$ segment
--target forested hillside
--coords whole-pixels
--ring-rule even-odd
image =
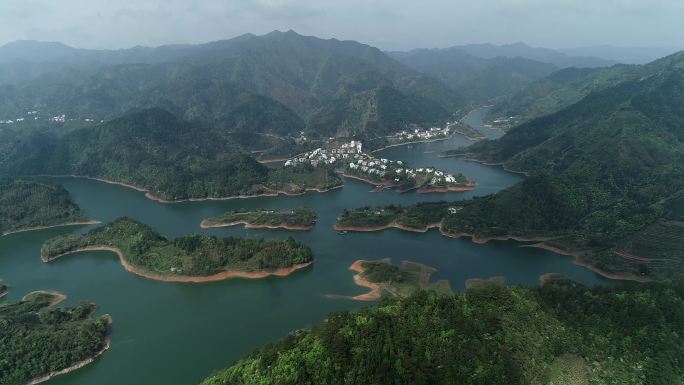
[[[330,315],[323,323],[309,330],[296,332],[277,342],[267,346],[204,381],[202,385],[222,385],[373,384],[677,384],[684,381],[684,289],[680,284],[676,286],[653,285],[587,289],[571,283],[564,285],[548,284],[539,289],[505,288],[495,285],[485,285],[454,296],[422,291],[404,300],[385,300],[376,307]]]
[[[531,173],[533,177],[503,192],[474,201],[445,225],[448,230],[490,235],[546,236],[559,237],[558,244],[571,251],[594,250],[587,258],[598,265],[616,245],[635,235],[641,229],[666,217],[671,203],[684,189],[684,53],[639,68],[639,73],[651,73],[646,77],[624,81],[617,85],[590,94],[574,104],[558,112],[516,127],[499,140],[477,143],[469,148],[449,152],[445,155],[461,154],[488,162],[502,163],[510,168]],[[611,262],[612,271],[661,276],[681,276],[682,254],[657,265],[649,258],[640,260],[626,259],[621,267]],[[684,232],[674,237],[684,239]]]
[[[108,347],[107,337],[110,321],[109,316],[94,317],[95,303],[82,303],[69,308],[52,308],[56,295],[36,291],[20,302],[12,303],[0,303],[0,367],[0,385],[25,384],[53,372],[57,372],[98,356]]]
[[[36,181],[7,178],[0,178],[0,235],[14,231],[36,227],[57,225],[69,223],[86,221],[85,217],[78,207],[71,199],[67,191],[59,185]]]
[[[164,110],[155,108],[133,113],[93,128],[78,129],[62,136],[36,132],[28,134],[20,133],[1,147],[7,149],[0,159],[0,175],[72,175],[105,179],[133,185],[148,190],[155,197],[168,200],[282,193],[299,193],[311,189],[324,190],[342,184],[332,170],[325,169],[313,170],[300,167],[281,169],[270,169],[262,165],[235,143],[234,137],[221,130],[185,121]]]
[[[197,46],[163,47],[129,55],[108,53],[99,61],[111,60],[111,64],[101,66],[92,71],[78,71],[68,66],[64,70],[42,76],[32,81],[0,85],[0,119],[13,119],[37,110],[37,115],[29,117],[32,125],[36,117],[44,120],[64,114],[66,126],[82,125],[86,118],[95,122],[110,120],[134,108],[161,107],[190,122],[206,124],[232,132],[256,132],[282,135],[297,134],[303,129],[313,136],[360,134],[372,137],[396,131],[412,124],[427,125],[447,120],[464,104],[460,96],[439,82],[401,64],[375,48],[351,41],[326,40],[278,31],[263,36],[245,35],[234,39]],[[71,57],[68,50],[62,56]]]
[[[474,104],[487,102],[491,99],[504,96],[521,89],[532,82],[547,76],[560,68],[552,64],[518,57],[507,57],[499,56],[488,59],[472,56],[459,47],[443,49],[419,49],[406,52],[393,52],[389,54],[406,65],[436,78],[454,90],[462,94],[468,102]]]

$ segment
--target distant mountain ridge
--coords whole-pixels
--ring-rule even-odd
[[[533,82],[551,74],[560,68],[552,64],[518,57],[497,56],[493,58],[483,58],[472,55],[460,48],[455,47],[446,49],[418,49],[406,52],[390,52],[389,55],[410,67],[432,76],[441,81],[452,89],[464,95],[470,103],[481,103],[516,91]]]
[[[229,40],[194,46],[166,46],[153,49],[142,48],[120,51],[85,51],[84,57],[96,58],[101,55],[114,63],[83,71],[65,64],[65,69],[51,74],[44,74],[31,81],[0,86],[0,116],[20,116],[28,110],[39,110],[50,116],[64,114],[78,119],[93,118],[97,121],[113,119],[134,108],[161,107],[187,120],[214,125],[233,131],[244,130],[283,134],[298,132],[307,128],[310,135],[361,135],[365,137],[378,137],[413,124],[428,125],[444,121],[463,106],[462,97],[439,82],[399,63],[375,48],[351,41],[326,40],[300,35],[292,31],[282,32],[275,31],[263,36],[245,35]],[[55,58],[59,58],[62,51],[73,51],[57,44]],[[31,52],[15,53],[15,57],[31,58]]]
[[[521,42],[511,44],[495,45],[487,43],[483,44],[471,44],[453,47],[461,50],[473,56],[486,59],[490,59],[501,56],[506,57],[520,57],[541,62],[552,64],[560,68],[576,67],[577,68],[584,68],[607,67],[618,63],[617,61],[609,60],[591,56],[571,56],[557,50],[532,47]]]

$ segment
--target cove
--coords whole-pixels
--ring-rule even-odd
[[[110,350],[94,363],[82,369],[50,381],[53,385],[118,385],[122,384],[185,385],[198,383],[214,370],[221,368],[262,345],[282,337],[292,331],[319,323],[329,312],[353,309],[369,305],[345,297],[366,293],[367,289],[355,286],[349,266],[356,260],[390,258],[395,262],[407,259],[437,268],[433,280],[448,279],[454,290],[463,290],[466,279],[476,277],[505,276],[508,284],[538,285],[540,274],[551,272],[560,273],[587,285],[606,284],[610,282],[588,270],[573,264],[572,259],[545,250],[520,247],[520,243],[509,241],[493,241],[481,246],[467,240],[442,237],[436,230],[421,234],[390,230],[377,233],[351,233],[340,235],[332,229],[337,215],[345,208],[391,204],[409,204],[422,201],[456,200],[492,193],[518,182],[522,177],[499,168],[453,158],[437,158],[437,152],[471,143],[459,135],[451,140],[389,148],[375,155],[408,162],[414,167],[433,166],[452,173],[460,172],[479,184],[470,192],[437,194],[398,193],[394,191],[369,192],[373,186],[346,178],[344,188],[324,193],[311,193],[299,196],[162,204],[146,199],[143,193],[121,187],[88,180],[67,178],[59,179],[90,218],[104,222],[127,216],[148,224],[170,238],[198,232],[220,236],[260,236],[283,239],[290,236],[310,245],[315,253],[315,265],[285,278],[268,278],[260,280],[235,279],[201,284],[157,282],[125,272],[114,253],[90,252],[67,256],[45,265],[40,258],[40,248],[43,241],[55,235],[84,232],[96,226],[61,228],[15,234],[0,238],[0,276],[11,286],[7,300],[17,300],[33,290],[55,290],[67,295],[66,306],[82,300],[97,302],[100,314],[109,313],[113,319]],[[293,232],[282,230],[247,230],[242,227],[200,229],[201,221],[229,210],[265,207],[287,208],[307,206],[317,210],[319,220],[311,232]],[[464,119],[493,138],[498,132],[477,125],[484,113],[471,114]]]

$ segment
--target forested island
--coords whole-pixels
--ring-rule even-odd
[[[290,209],[257,209],[229,211],[219,216],[203,220],[201,224],[201,228],[224,227],[228,227],[241,224],[248,228],[254,229],[265,228],[281,228],[289,230],[310,230],[314,227],[317,217],[316,213],[313,209],[305,207]]]
[[[111,319],[108,315],[93,317],[96,306],[92,303],[81,303],[73,307],[65,308],[53,307],[59,299],[60,294],[47,292],[33,292],[19,302],[0,303],[0,385],[34,384],[48,380],[58,375],[67,373],[80,368],[92,362],[109,348],[108,332]]]
[[[420,290],[433,290],[445,294],[453,293],[447,280],[442,280],[435,282],[430,282],[430,277],[436,270],[429,266],[409,261],[403,261],[399,266],[392,264],[389,259],[373,261],[358,260],[349,268],[359,273],[353,277],[357,285],[370,288],[370,293],[354,296],[353,299],[367,301],[380,299],[385,294],[394,297],[404,298]]]
[[[684,381],[684,286],[679,285],[651,284],[588,288],[579,285],[562,287],[549,285],[539,288],[506,287],[486,284],[456,295],[445,295],[430,291],[420,291],[405,299],[384,300],[377,306],[356,311],[331,314],[324,322],[310,329],[296,332],[277,342],[267,346],[206,379],[202,385],[244,385],[257,383],[274,385],[323,384],[480,384],[586,384],[620,383],[678,384]]]
[[[8,178],[0,178],[0,236],[16,232],[32,230],[56,226],[88,224],[98,223],[88,220],[80,209],[71,199],[68,192],[60,185],[31,180]]]
[[[220,280],[233,277],[254,278],[261,278],[273,275],[284,276],[311,264],[313,260],[313,254],[310,248],[290,238],[286,240],[266,240],[262,238],[237,238],[231,237],[220,239],[214,236],[192,235],[169,240],[148,226],[128,218],[120,218],[114,222],[95,229],[82,236],[69,235],[56,237],[46,241],[41,250],[42,259],[47,262],[68,254],[85,251],[105,250],[115,252],[126,269],[131,272],[144,277],[157,280],[187,282],[200,282]]]
[[[408,231],[425,232],[431,228],[440,226],[445,216],[450,212],[454,212],[460,209],[459,203],[452,204],[444,202],[427,202],[409,206],[405,206],[390,205],[382,207],[365,207],[354,209],[345,209],[338,217],[334,228],[339,231],[378,231],[390,228],[396,228]]]

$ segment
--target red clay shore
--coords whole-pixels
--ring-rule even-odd
[[[284,229],[294,231],[311,231],[314,227],[313,225],[307,226],[290,226],[285,224],[275,225],[256,224],[252,224],[247,221],[221,222],[219,223],[209,224],[206,219],[201,222],[200,227],[203,228],[215,228],[230,227],[238,225],[244,225],[245,228],[250,229]]]
[[[374,283],[367,280],[362,277],[364,270],[363,266],[364,260],[358,260],[352,264],[349,269],[359,273],[353,276],[356,285],[368,288],[372,290],[370,292],[352,297],[352,299],[362,301],[375,301],[381,298],[382,294],[382,289],[380,284]]]
[[[34,291],[29,293],[22,297],[21,301],[24,302],[29,300],[33,296],[42,294],[49,295],[53,297],[49,304],[49,307],[53,307],[67,299],[67,296],[61,293],[54,291],[46,291],[40,290],[38,291]]]
[[[262,279],[271,276],[275,276],[282,277],[290,275],[296,271],[312,265],[314,261],[306,263],[295,265],[291,267],[255,272],[233,271],[226,271],[207,276],[185,276],[163,275],[146,271],[132,265],[126,261],[122,251],[116,247],[98,246],[93,246],[75,250],[48,258],[44,256],[41,257],[44,262],[49,262],[66,255],[82,252],[93,251],[111,251],[118,255],[120,262],[127,271],[142,277],[153,280],[168,282],[175,282],[198,283],[219,281],[231,278]]]
[[[575,258],[574,263],[575,264],[586,268],[606,278],[616,280],[623,280],[641,282],[651,282],[652,280],[646,277],[642,277],[631,274],[623,274],[611,273],[603,270],[599,268],[580,258]]]
[[[474,181],[469,181],[466,186],[458,186],[427,188],[421,188],[417,189],[417,193],[435,193],[458,192],[464,192],[473,190],[477,185]]]
[[[90,221],[71,222],[60,224],[46,226],[42,226],[26,228],[17,230],[10,231],[2,234],[0,234],[0,237],[18,233],[26,232],[35,231],[53,228],[69,226],[79,226],[99,224],[102,222],[94,220],[88,220]]]
[[[626,274],[620,274],[607,272],[589,263],[581,258],[582,252],[573,252],[561,249],[557,247],[549,245],[544,242],[550,239],[546,237],[533,237],[527,238],[509,235],[492,237],[477,237],[476,235],[462,232],[455,233],[445,231],[439,223],[430,225],[425,228],[418,229],[404,227],[393,222],[385,226],[369,227],[341,226],[336,224],[334,227],[336,231],[370,232],[381,231],[388,229],[394,228],[405,231],[424,233],[433,228],[438,228],[441,234],[444,236],[457,239],[464,237],[469,237],[473,243],[480,244],[485,244],[490,241],[495,240],[503,241],[510,240],[521,242],[539,242],[531,245],[523,245],[520,247],[531,247],[538,248],[553,252],[561,255],[574,257],[573,263],[579,266],[584,267],[606,278],[614,280],[624,280],[640,282],[651,282],[649,278]]]
[[[71,366],[61,370],[51,372],[43,376],[34,379],[28,382],[26,385],[35,385],[52,379],[57,376],[69,373],[76,370],[84,367],[93,362],[106,352],[111,347],[111,341],[107,332],[107,336],[105,338],[105,344],[103,348],[92,356]],[[111,326],[112,320],[111,315],[105,315],[107,322],[107,327]]]
[[[374,232],[381,231],[389,229],[397,229],[405,231],[421,233],[425,233],[431,229],[440,227],[440,223],[436,223],[428,225],[424,228],[412,228],[401,225],[395,222],[386,225],[373,227],[344,226],[336,224],[334,225],[334,229],[337,231],[367,232]]]

